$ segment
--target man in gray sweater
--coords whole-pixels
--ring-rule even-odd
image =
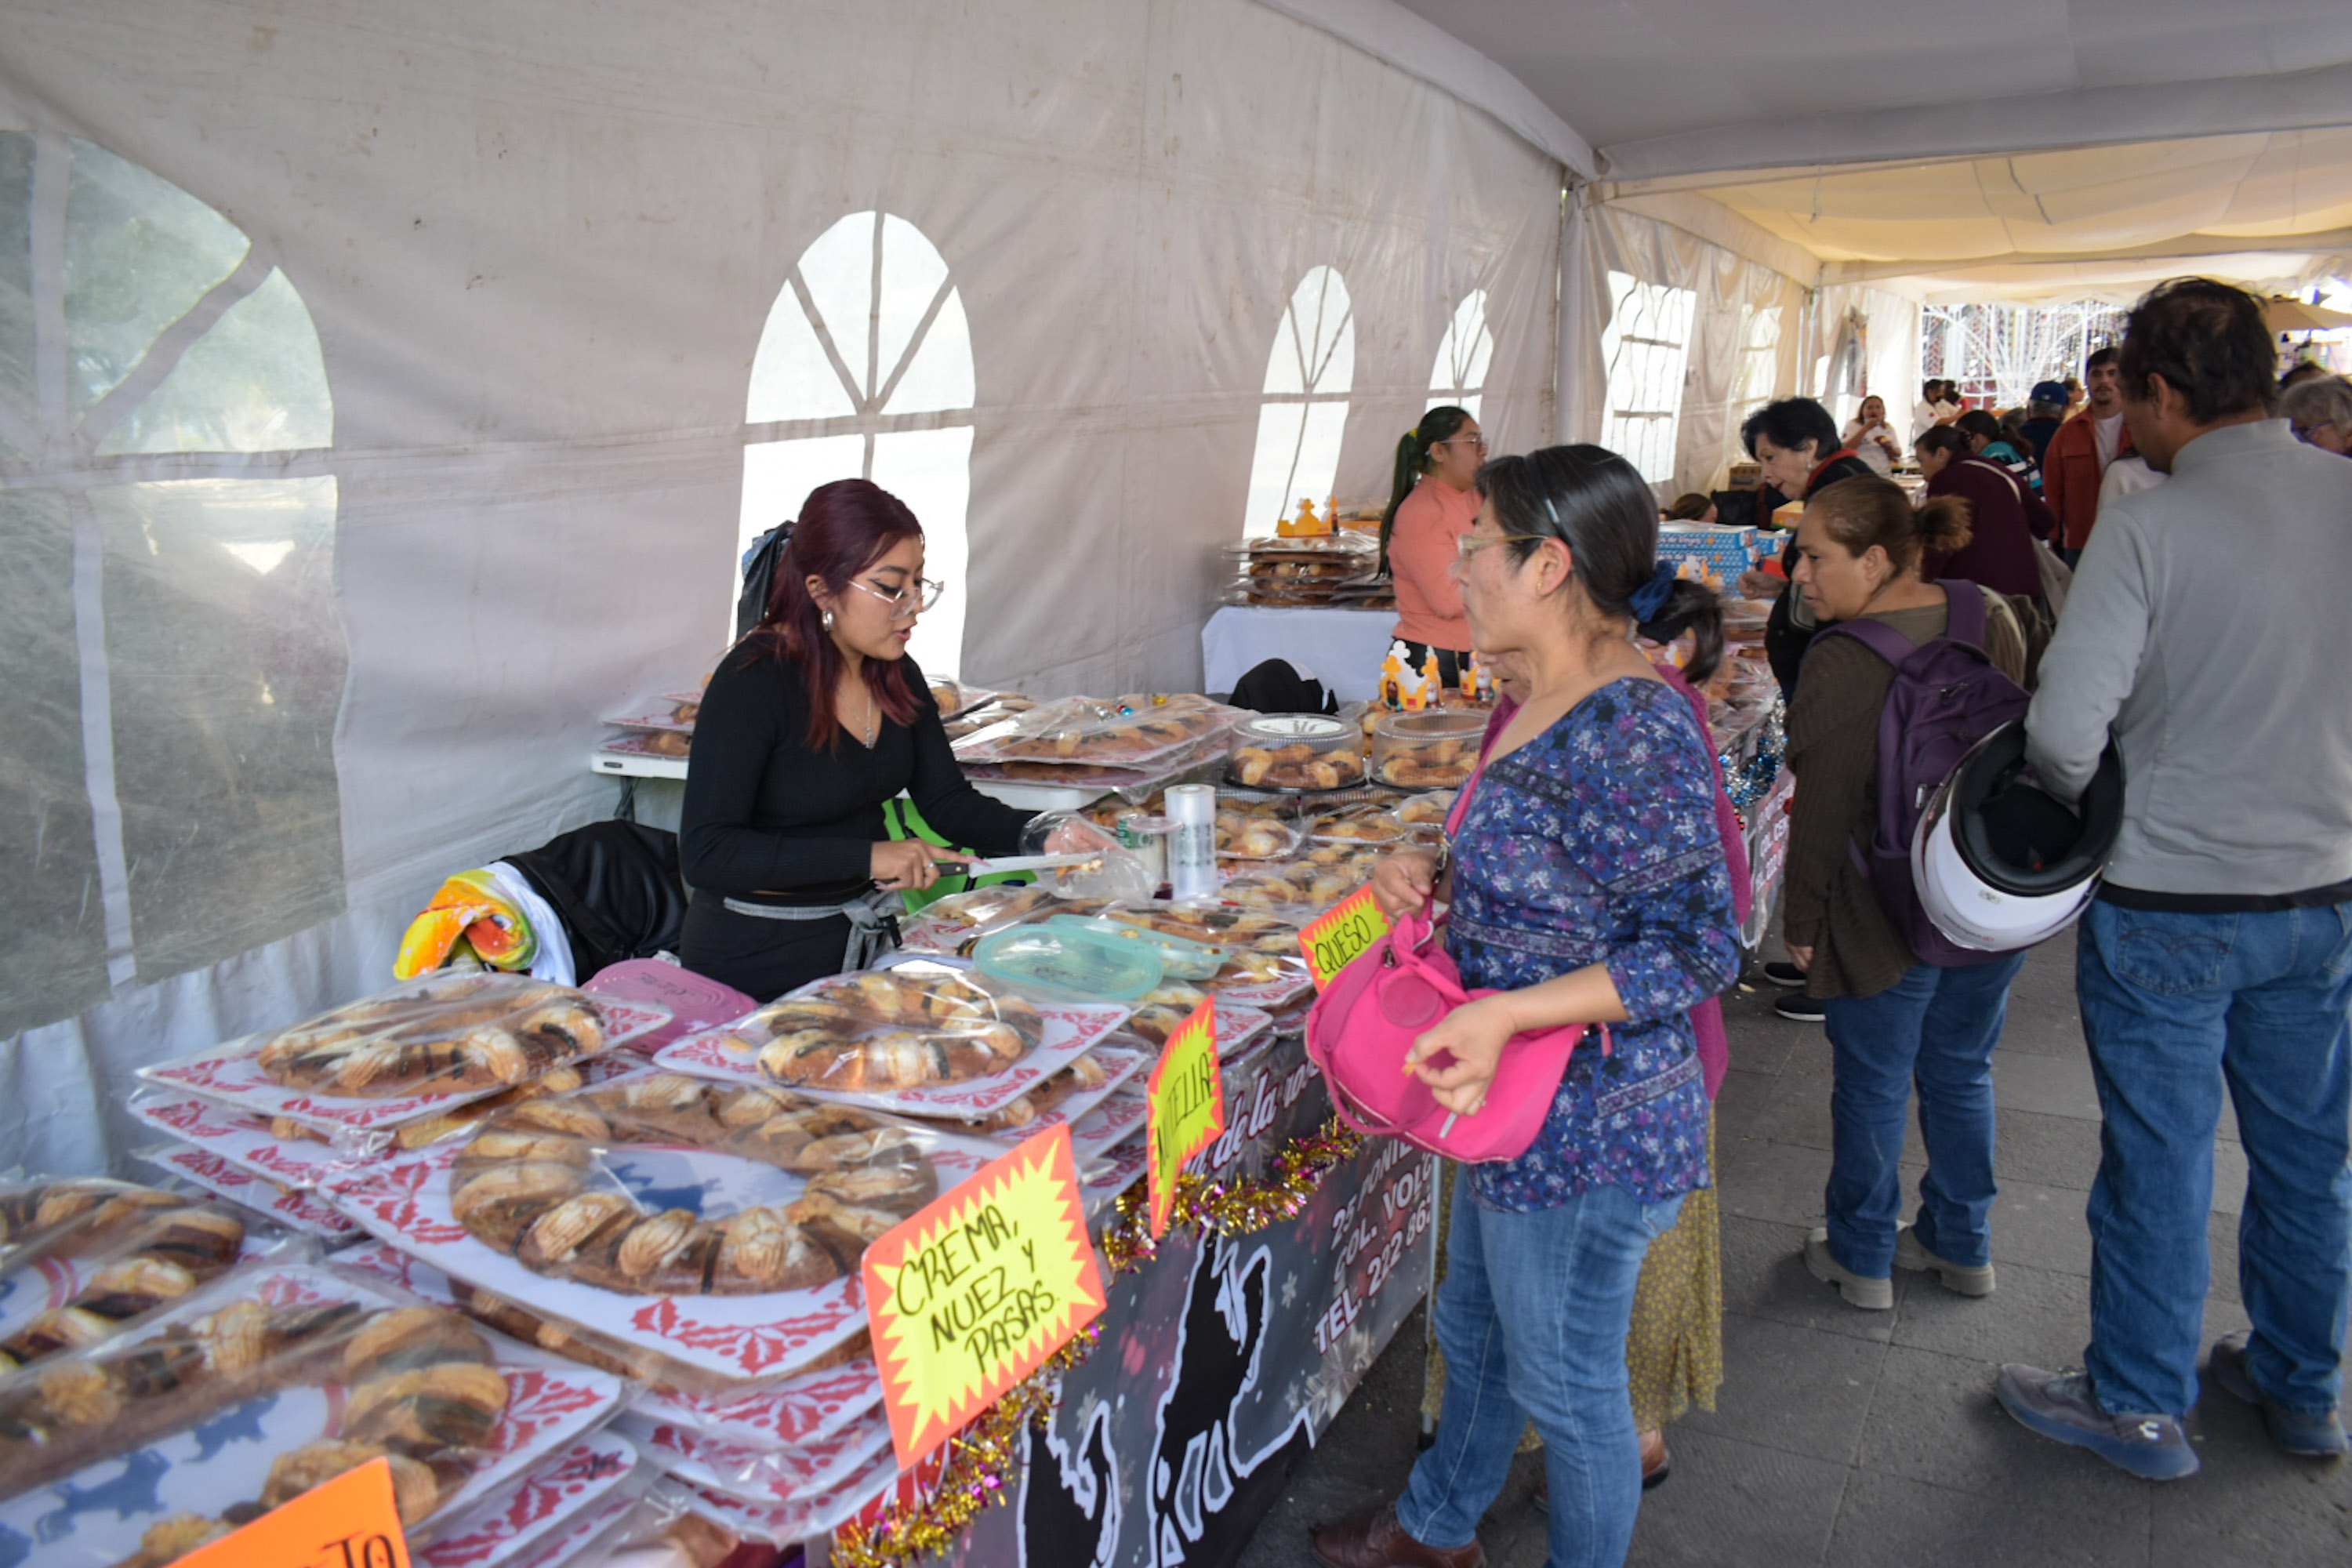
[[[2102,1163],[2090,1197],[2092,1340],[2080,1372],[2004,1366],[1997,1394],[2020,1422],[2149,1479],[2180,1479],[2200,1468],[2178,1422],[2196,1402],[2216,1129],[2226,1080],[2251,1172],[2240,1228],[2240,1279],[2252,1331],[2217,1342],[2210,1363],[2220,1387],[2261,1407],[2273,1444],[2293,1454],[2327,1458],[2347,1449],[2336,1405],[2352,1261],[2352,1173],[2347,1173],[2347,1108],[2352,1105],[2352,680],[2337,630],[2352,599],[2352,463],[2301,443],[2271,414],[2273,349],[2256,299],[2209,279],[2175,279],[2147,295],[2132,312],[2119,358],[2126,414],[2137,450],[2171,480],[2105,509],[2084,556],[2027,719],[2030,761],[2054,791],[2074,798],[2091,778],[2112,724],[2126,769],[2126,822],[2107,877],[2078,932],[2078,996],[2104,1119]]]

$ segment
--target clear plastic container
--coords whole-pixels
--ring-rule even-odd
[[[1039,706],[1011,720],[1006,725],[972,735],[956,744],[959,760],[969,763],[1041,763],[1085,767],[1137,769],[1174,755],[1223,732],[1241,712],[1194,694],[1127,696],[1109,700],[1077,698]]]
[[[1378,782],[1403,789],[1455,789],[1466,782],[1475,766],[1488,716],[1483,710],[1439,710],[1382,715],[1373,726],[1372,773]]]
[[[1016,985],[1032,986],[1091,1001],[1124,1003],[1143,995],[1160,985],[1163,970],[1149,946],[1108,942],[1082,930],[1068,930],[1060,918],[1043,925],[1015,927],[982,939],[973,952],[981,973]]]
[[[1218,811],[1215,825],[1216,850],[1221,858],[1234,860],[1267,860],[1282,858],[1295,852],[1302,840],[1297,827],[1274,817],[1245,811],[1226,809]]]
[[[1244,720],[1234,726],[1226,774],[1229,781],[1244,787],[1271,790],[1329,790],[1358,786],[1362,777],[1356,727],[1339,718],[1310,714],[1269,714]]]
[[[1234,956],[1229,950],[1109,919],[1091,919],[1066,914],[1053,916],[1046,923],[1049,928],[1075,931],[1095,940],[1123,947],[1139,948],[1152,952],[1168,978],[1202,981],[1217,974]]]

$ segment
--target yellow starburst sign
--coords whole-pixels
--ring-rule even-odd
[[[1064,1123],[1039,1133],[884,1235],[864,1255],[862,1273],[895,1451],[901,1468],[910,1468],[1045,1361],[1104,1309],[1106,1289],[1086,1228],[1068,1126]]]
[[[1169,1036],[1148,1084],[1149,1125],[1147,1148],[1150,1233],[1155,1239],[1167,1234],[1182,1165],[1225,1131],[1226,1116],[1215,1030],[1214,996],[1208,996]]]
[[[1298,937],[1318,990],[1326,988],[1347,964],[1390,932],[1391,925],[1376,903],[1369,884],[1302,929]]]

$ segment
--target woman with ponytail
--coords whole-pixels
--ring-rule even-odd
[[[1487,448],[1477,424],[1465,409],[1449,405],[1428,410],[1416,428],[1401,438],[1397,450],[1391,501],[1383,517],[1380,538],[1381,569],[1391,575],[1400,616],[1392,636],[1405,643],[1412,668],[1418,671],[1434,649],[1444,685],[1458,686],[1471,644],[1461,593],[1449,575],[1457,540],[1469,531],[1478,514],[1479,498],[1473,486]]]
[[[904,791],[932,828],[986,855],[1016,854],[1028,816],[978,794],[956,764],[926,681],[905,649],[918,617],[944,589],[924,579],[924,534],[905,503],[869,481],[856,479],[821,486],[808,496],[777,564],[767,615],[723,659],[705,689],[689,762],[680,827],[681,872],[694,890],[681,945],[685,965],[764,1001],[822,976],[863,967],[895,942],[899,889],[929,888],[959,856],[918,840],[888,838],[882,805]]]
[[[1533,1145],[1516,1160],[1458,1169],[1445,1275],[1433,1311],[1449,1378],[1434,1445],[1416,1464],[1400,1500],[1318,1531],[1314,1550],[1331,1568],[1475,1568],[1477,1523],[1502,1487],[1526,1421],[1544,1436],[1553,1568],[1616,1568],[1628,1553],[1643,1472],[1629,1391],[1627,1351],[1637,1283],[1653,1240],[1672,1228],[1689,1192],[1710,1184],[1706,1072],[1690,1014],[1732,982],[1741,963],[1732,890],[1717,810],[1713,748],[1687,701],[1631,642],[1636,623],[1690,629],[1699,675],[1721,654],[1720,612],[1711,593],[1657,562],[1656,500],[1631,464],[1596,446],[1570,446],[1487,463],[1477,479],[1485,502],[1453,568],[1476,645],[1525,697],[1496,732],[1457,811],[1450,879],[1432,851],[1391,855],[1375,873],[1375,897],[1393,917],[1449,899],[1445,940],[1466,986],[1495,991],[1454,1011],[1416,1039],[1407,1064],[1451,1111],[1475,1117],[1515,1034],[1573,1023],[1609,1023],[1612,1050],[1578,1047]]]
[[[1995,1193],[1992,1054],[2002,1028],[2010,984],[2026,957],[2023,950],[1979,964],[1946,968],[1920,962],[1881,904],[1854,847],[1868,844],[1876,825],[1880,725],[1895,669],[1858,637],[1816,638],[1787,717],[1787,761],[1797,780],[1783,898],[1784,939],[1809,995],[1819,1002],[1833,1051],[1832,1169],[1825,1194],[1825,1226],[1813,1230],[1801,1255],[1810,1271],[1858,1309],[1892,1307],[1891,1268],[1937,1271],[1944,1287],[1974,1297],[1992,1291],[1989,1221]],[[1822,623],[1879,619],[1916,647],[1946,636],[1950,608],[1946,585],[1922,576],[1927,561],[1960,552],[1971,540],[1969,502],[1938,496],[1915,512],[1900,487],[1872,476],[1841,480],[1812,493],[1799,526],[1792,592],[1803,594]],[[1950,592],[1986,595],[1984,653],[2021,686],[2027,680],[2027,644],[2011,600],[1956,579]],[[1915,1222],[1899,1226],[1906,1111],[1916,1085],[1927,1163]]]

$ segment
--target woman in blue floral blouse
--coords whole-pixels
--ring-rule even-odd
[[[1656,506],[1647,485],[1622,458],[1588,444],[1490,461],[1478,475],[1483,509],[1454,567],[1481,656],[1517,665],[1529,695],[1494,742],[1454,845],[1450,886],[1433,853],[1402,852],[1382,864],[1373,887],[1391,915],[1449,899],[1448,943],[1466,985],[1501,991],[1458,1009],[1415,1042],[1414,1068],[1448,1110],[1475,1114],[1512,1035],[1580,1021],[1611,1023],[1613,1054],[1578,1048],[1535,1144],[1515,1161],[1468,1169],[1434,1312],[1450,1378],[1437,1435],[1397,1501],[1318,1531],[1316,1554],[1335,1568],[1477,1568],[1476,1522],[1501,1488],[1520,1433],[1530,1418],[1545,1441],[1552,1568],[1598,1568],[1624,1561],[1640,1500],[1640,1457],[1628,1394],[1625,1346],[1636,1283],[1650,1240],[1673,1226],[1685,1193],[1707,1184],[1707,1103],[1688,1010],[1732,982],[1741,963],[1708,742],[1684,696],[1660,678],[1629,637],[1637,622],[1654,633],[1694,630],[1699,679],[1721,653],[1720,615],[1714,595],[1656,562]]]

